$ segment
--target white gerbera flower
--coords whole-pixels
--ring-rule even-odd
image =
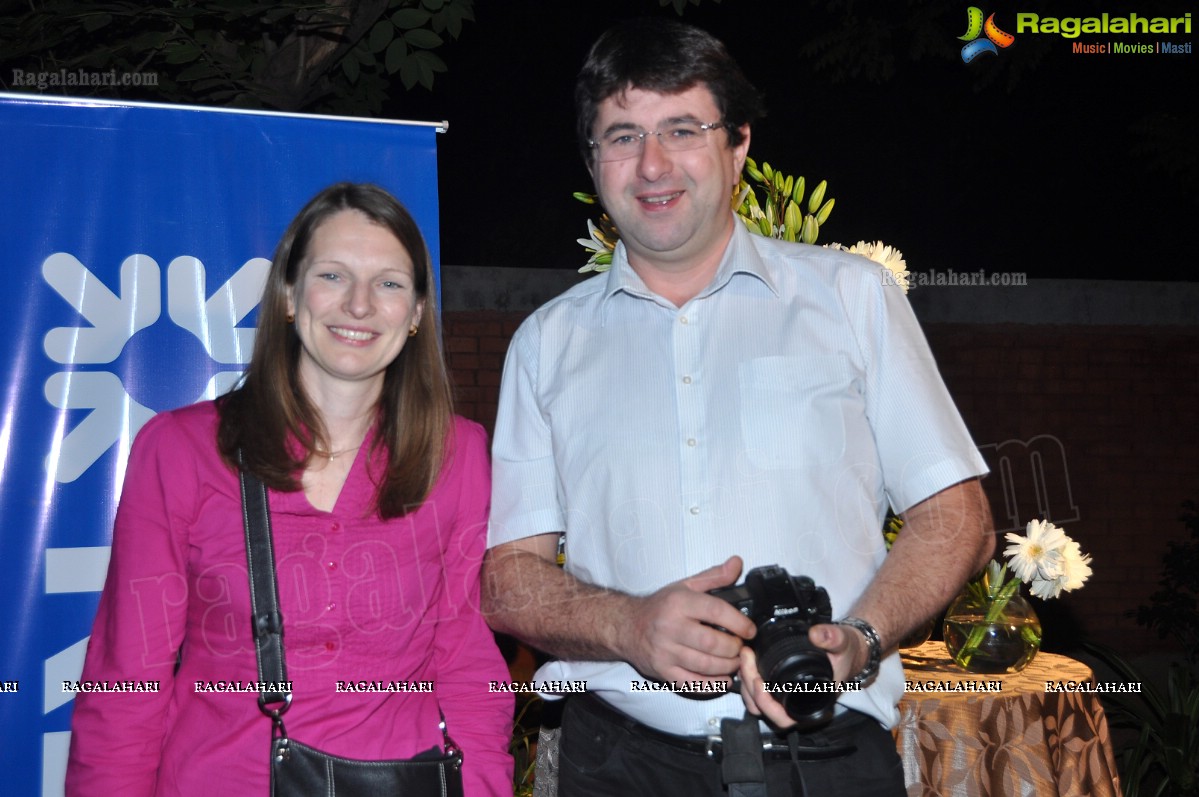
[[[906,294],[910,288],[909,279],[910,273],[906,268],[906,263],[901,251],[891,246],[884,244],[881,240],[873,242],[860,241],[856,244],[848,248],[849,252],[862,255],[886,267],[891,273],[895,281]]]
[[[1029,583],[1031,592],[1037,597],[1043,599],[1049,599],[1058,597],[1062,590],[1061,579],[1047,579],[1035,578]]]
[[[1011,544],[1004,550],[1004,555],[1009,557],[1012,569],[1024,583],[1031,583],[1033,579],[1054,580],[1062,573],[1063,550],[1070,541],[1069,537],[1058,527],[1047,521],[1034,520],[1028,523],[1025,537],[1009,532],[1004,538]]]
[[[1091,564],[1091,556],[1082,554],[1079,544],[1071,540],[1063,550],[1061,582],[1063,591],[1071,591],[1081,587],[1092,574]]]
[[[1070,591],[1081,587],[1091,575],[1091,556],[1082,554],[1080,546],[1052,522],[1035,520],[1027,524],[1025,536],[1009,533],[1005,537],[1009,544],[1003,554],[1010,559],[1010,567],[1020,580],[1028,584],[1033,594],[1042,599],[1056,598],[1064,591]]]

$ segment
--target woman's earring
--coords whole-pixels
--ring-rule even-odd
[[[291,324],[295,322],[295,318],[294,314],[288,313],[286,317],[287,324]]]
[[[410,327],[409,333],[410,337],[415,337],[418,332],[418,328],[417,324],[413,323]]]

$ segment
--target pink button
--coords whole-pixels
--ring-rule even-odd
[[[327,651],[331,651],[335,650],[336,646],[334,642],[330,641],[325,643],[325,648]]]
[[[333,522],[331,525],[331,530],[334,531],[339,531],[341,527],[340,523],[338,522]]]
[[[327,565],[328,569],[332,571],[337,569],[337,565],[336,562],[331,561],[327,563]]]

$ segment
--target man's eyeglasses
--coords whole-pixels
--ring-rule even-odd
[[[596,150],[598,162],[606,162],[623,160],[639,156],[644,149],[646,136],[655,135],[663,149],[669,151],[683,151],[697,149],[705,145],[706,132],[726,127],[726,123],[718,122],[703,124],[696,122],[683,121],[673,123],[661,130],[636,133],[629,130],[615,130],[598,140],[588,140],[589,146]]]

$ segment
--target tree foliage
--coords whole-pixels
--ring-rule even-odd
[[[151,3],[134,0],[91,2],[76,0],[31,1],[23,15],[0,15],[0,49],[5,63],[0,80],[8,79],[16,68],[29,73],[113,72],[120,74],[153,74],[156,86],[114,86],[54,85],[55,92],[79,96],[105,96],[254,108],[351,114],[378,113],[396,76],[406,89],[433,86],[435,75],[448,69],[436,51],[449,39],[459,38],[464,22],[473,21],[473,0],[281,0],[268,3],[245,0],[173,0]]]
[[[1190,667],[1199,667],[1199,503],[1189,500],[1183,502],[1180,520],[1191,535],[1189,540],[1167,542],[1167,552],[1162,556],[1162,576],[1159,581],[1159,589],[1150,596],[1148,605],[1141,605],[1132,613],[1138,623],[1157,631],[1161,639],[1171,637],[1178,642]]]

